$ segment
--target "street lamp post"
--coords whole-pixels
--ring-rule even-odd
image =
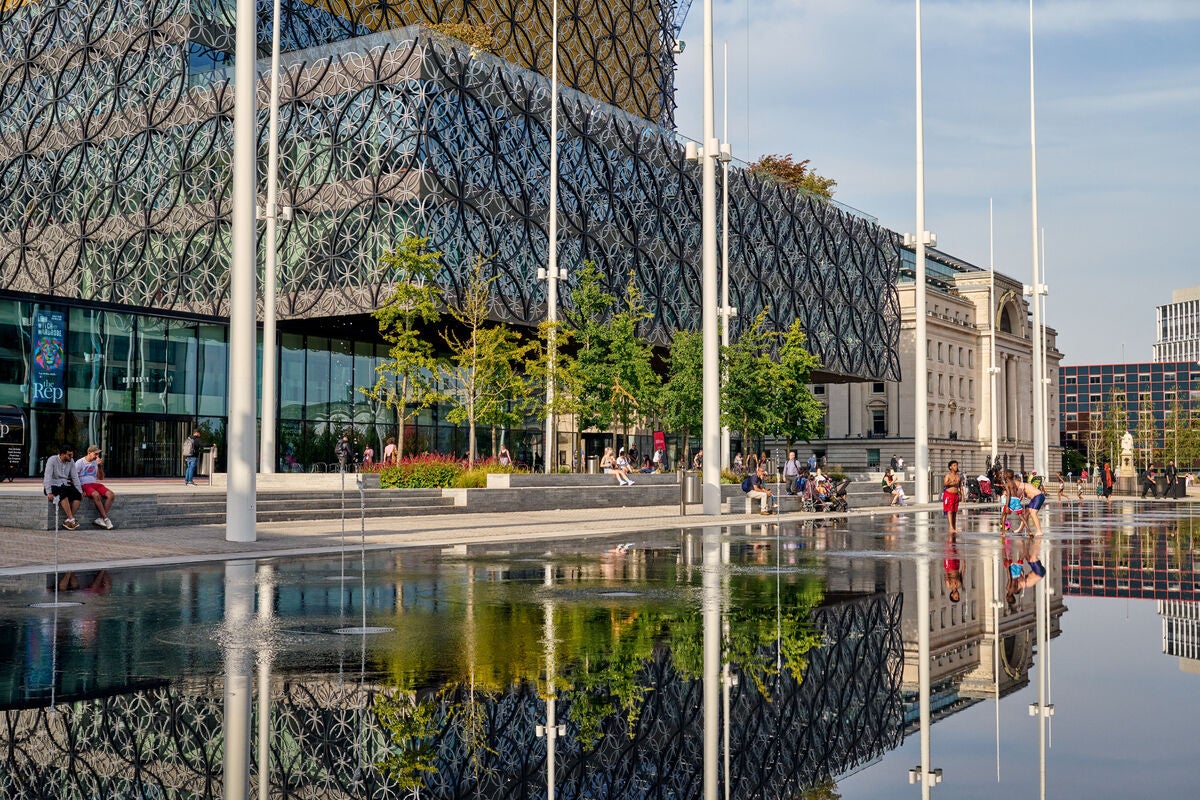
[[[914,462],[917,474],[915,489],[917,503],[929,503],[928,392],[927,380],[926,325],[926,246],[936,246],[936,237],[925,229],[925,184],[923,120],[922,36],[921,31],[921,1],[916,0],[916,216],[917,234],[905,234],[905,246],[915,250],[915,315],[914,348],[916,357],[915,378]]]
[[[256,539],[255,451],[256,397],[255,357],[256,353],[255,220],[256,170],[256,19],[254,0],[236,0],[233,143],[231,193],[230,318],[229,351],[227,524],[226,540],[248,543]]]
[[[722,149],[715,136],[714,118],[715,114],[713,55],[713,1],[705,0],[703,20],[703,151],[699,156],[702,160],[702,322],[703,364],[702,445],[709,455],[703,461],[703,510],[706,515],[719,516],[721,508],[720,464],[720,396],[717,271],[715,165]]]
[[[993,204],[989,197],[989,270],[990,274],[989,293],[990,356],[989,361],[990,398],[989,402],[990,416],[990,463],[994,465],[998,458],[998,409],[997,404],[999,368],[996,364],[996,324],[998,311],[995,298],[994,233]]]
[[[557,238],[558,234],[558,58],[558,0],[554,0],[552,6],[551,99],[551,121],[549,163],[548,229],[548,252],[547,267],[539,270],[539,278],[547,280],[547,356],[546,405],[544,456],[544,471],[548,474],[554,471],[554,457],[556,453],[556,422],[553,408],[555,401],[555,375],[557,339],[558,280],[566,276],[558,268]]]
[[[1031,174],[1032,246],[1032,284],[1029,288],[1033,303],[1032,361],[1033,379],[1033,451],[1034,468],[1044,475],[1048,474],[1047,425],[1046,398],[1044,392],[1045,369],[1042,331],[1043,319],[1040,299],[1047,291],[1041,280],[1039,266],[1039,239],[1036,134],[1036,114],[1034,74],[1034,33],[1033,0],[1029,0],[1030,87]]]

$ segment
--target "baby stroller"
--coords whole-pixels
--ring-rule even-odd
[[[985,477],[977,480],[979,487],[981,502],[989,503],[995,500],[991,481]]]
[[[978,479],[974,478],[968,478],[965,482],[965,501],[975,503],[982,502],[982,488]]]
[[[808,480],[806,484],[799,494],[801,499],[802,510],[806,512],[820,512],[825,510],[828,503],[826,497],[817,492],[817,482],[813,480]]]
[[[851,482],[851,479],[843,479],[834,486],[829,495],[830,499],[828,505],[830,510],[836,512],[845,512],[849,510],[847,497],[848,487]]]

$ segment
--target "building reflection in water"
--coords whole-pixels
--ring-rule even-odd
[[[286,563],[230,562],[221,583],[223,623],[214,629],[224,671],[201,668],[211,649],[194,640],[156,682],[137,683],[138,668],[107,672],[110,683],[90,694],[74,683],[54,716],[46,714],[47,694],[6,706],[6,792],[48,797],[134,795],[217,797],[395,797],[638,797],[649,794],[706,800],[796,796],[834,788],[838,779],[879,760],[911,733],[922,737],[917,779],[925,795],[937,778],[931,729],[937,720],[989,697],[996,700],[1029,683],[1034,652],[1047,652],[1062,612],[1058,558],[1043,542],[1047,579],[1007,604],[1002,581],[1020,541],[989,543],[957,556],[925,518],[917,528],[918,554],[892,558],[838,557],[859,548],[854,534],[838,526],[695,531],[680,535],[678,547],[628,548],[525,559],[463,554],[411,569],[374,569],[369,587],[335,586]],[[394,635],[366,643],[295,629],[313,618],[361,613],[365,605],[374,617],[405,615]],[[180,571],[180,589],[189,597],[212,591],[211,575]],[[185,630],[216,623],[205,606],[176,609]],[[962,564],[961,600],[950,601],[943,568],[956,557]],[[163,637],[136,614],[126,622],[158,648],[187,636]],[[354,649],[358,680],[344,680],[344,655]],[[325,648],[319,657],[300,658],[316,641]],[[252,702],[257,657],[258,703]],[[67,670],[45,683],[59,686]]]

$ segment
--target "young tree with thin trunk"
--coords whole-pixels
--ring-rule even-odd
[[[795,440],[809,441],[822,435],[825,414],[823,405],[811,392],[811,376],[813,371],[820,366],[820,359],[806,349],[806,337],[799,320],[794,320],[784,336],[779,349],[778,360],[772,371],[774,398],[772,404],[775,432],[785,437],[789,450]]]
[[[702,429],[703,389],[703,337],[699,331],[676,331],[672,341],[669,358],[668,378],[662,390],[661,417],[665,428],[680,433],[683,443],[683,464],[690,464],[689,440],[691,433]]]
[[[723,373],[725,378],[722,390],[722,425],[742,432],[743,448],[752,449],[752,434],[770,433],[775,417],[774,367],[773,348],[779,336],[766,328],[767,309],[765,307],[736,341],[724,349]]]
[[[421,410],[443,399],[436,386],[437,364],[431,343],[420,334],[419,326],[437,321],[441,293],[435,279],[442,266],[440,252],[428,250],[428,239],[410,236],[403,239],[397,247],[382,256],[379,264],[381,273],[395,284],[392,293],[382,306],[373,313],[382,336],[389,346],[388,359],[377,367],[377,381],[371,388],[360,387],[359,391],[375,402],[382,403],[395,411],[399,424],[397,442],[399,455],[405,452],[405,424]]]
[[[446,330],[442,335],[450,351],[450,359],[441,370],[452,406],[445,419],[455,424],[465,424],[468,429],[468,467],[473,466],[478,454],[476,426],[480,424],[503,424],[516,418],[511,407],[516,403],[520,420],[532,389],[520,368],[532,348],[532,344],[522,343],[519,335],[508,326],[487,324],[491,307],[491,286],[497,278],[484,276],[485,260],[481,257],[477,261],[463,289],[458,304],[447,312],[465,329],[465,335]]]

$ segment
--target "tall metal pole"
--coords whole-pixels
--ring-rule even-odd
[[[997,313],[995,293],[994,236],[993,201],[989,197],[989,270],[990,274],[989,295],[990,354],[989,363],[990,397],[989,401],[990,413],[990,458],[993,465],[998,457],[998,382],[999,368],[996,363],[996,333]]]
[[[722,159],[723,180],[722,185],[721,282],[721,345],[727,348],[730,342],[730,325],[732,313],[729,303],[729,184],[730,165],[728,160]],[[728,45],[724,42],[723,49],[724,72],[723,83],[723,142],[728,142],[729,127],[728,80]],[[731,465],[731,455],[730,430],[726,425],[721,428],[721,466]]]
[[[1041,307],[1041,322],[1040,333],[1042,349],[1042,380],[1041,384],[1042,400],[1046,429],[1047,471],[1042,474],[1048,478],[1048,454],[1050,443],[1050,414],[1049,393],[1050,381],[1048,365],[1047,328],[1046,306],[1048,291],[1046,280],[1046,265],[1045,230],[1042,226],[1040,254],[1041,258],[1040,275],[1042,284],[1039,296]]]
[[[254,0],[237,0],[236,12],[231,229],[228,430],[228,467],[226,540],[249,543],[256,540],[255,520],[256,326],[255,210],[256,180],[256,20]]]
[[[556,449],[555,415],[552,410],[555,399],[555,369],[557,340],[558,268],[557,238],[558,234],[558,144],[558,0],[553,0],[552,10],[551,101],[551,122],[549,164],[550,168],[548,210],[547,314],[548,327],[547,336],[547,369],[544,471],[548,474],[553,472]]]
[[[720,463],[720,395],[717,270],[715,165],[719,154],[719,145],[715,136],[715,109],[713,63],[713,1],[705,0],[703,20],[703,155],[702,164],[702,311],[703,375],[702,447],[708,455],[703,460],[703,506],[705,515],[719,516],[721,510]]]
[[[928,237],[925,226],[925,170],[924,161],[921,2],[916,0],[916,188],[915,285],[915,320],[914,347],[916,356],[915,379],[914,461],[917,473],[915,488],[917,503],[928,503],[930,494],[929,473],[928,412],[926,306],[926,244]]]
[[[1043,323],[1039,298],[1044,289],[1039,272],[1039,236],[1036,134],[1036,118],[1034,56],[1034,1],[1029,0],[1030,90],[1032,249],[1032,289],[1033,309],[1032,364],[1033,374],[1033,453],[1034,469],[1044,476],[1048,473],[1047,428],[1047,412],[1042,391],[1045,367],[1041,329]]]
[[[259,472],[273,474],[276,470],[276,447],[277,363],[276,340],[277,227],[278,211],[277,193],[278,175],[278,140],[280,29],[280,0],[274,0],[269,111],[268,156],[265,219],[265,244],[263,285],[264,307],[263,314],[262,391]]]

